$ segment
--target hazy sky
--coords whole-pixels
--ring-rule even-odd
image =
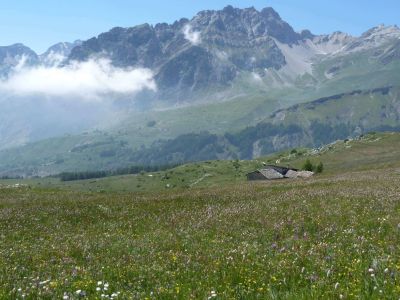
[[[253,6],[259,9],[270,6],[276,9],[283,19],[290,23],[297,30],[308,28],[315,33],[328,33],[339,30],[358,35],[370,28],[382,23],[390,25],[399,23],[400,0],[383,0],[379,1],[363,0],[255,0],[233,0],[229,1],[217,0],[139,0],[14,0],[0,0],[0,45],[7,45],[19,42],[23,43],[40,53],[45,51],[48,46],[61,41],[70,41],[89,38],[116,26],[126,27],[144,23],[172,22],[182,17],[190,18],[200,10],[209,9],[221,9],[229,4],[241,8]]]

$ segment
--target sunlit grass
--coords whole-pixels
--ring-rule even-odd
[[[400,267],[399,244],[400,205],[399,176],[394,169],[386,172],[369,171],[303,180],[253,184],[242,183],[218,188],[160,192],[154,195],[145,195],[56,191],[23,188],[4,189],[0,190],[0,298],[52,299],[105,298],[126,299],[267,299],[309,299],[400,298],[400,288],[398,284]]]

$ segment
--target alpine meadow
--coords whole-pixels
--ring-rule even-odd
[[[379,21],[392,22],[392,14],[400,5],[390,0],[385,4],[356,1],[351,4],[341,0],[323,7],[312,0],[300,4],[293,1],[235,1],[230,5],[221,0],[203,3],[170,1],[177,11],[164,11],[165,3],[155,0],[144,3],[123,0],[80,3],[75,0],[57,5],[48,0],[38,3],[8,3],[0,13],[5,25],[0,27],[0,43],[16,42],[0,48],[0,299],[309,299],[400,299],[400,30],[395,24],[379,25]],[[340,23],[350,32],[319,33]],[[67,39],[71,40],[38,50],[54,38]],[[349,10],[358,3],[365,13],[355,16]],[[35,41],[33,49],[21,43],[23,39]],[[299,24],[313,24],[314,28],[298,30]],[[296,25],[296,30],[280,15],[279,11]],[[199,6],[203,9],[189,18]],[[355,32],[369,23],[362,33]]]

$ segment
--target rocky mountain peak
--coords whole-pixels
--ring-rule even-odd
[[[2,46],[1,45],[0,50],[2,54],[16,55],[27,54],[32,55],[36,55],[36,54],[33,50],[21,43],[18,43],[7,46]]]
[[[17,65],[23,60],[26,65],[32,65],[38,63],[39,59],[37,54],[33,50],[21,43],[17,43],[9,46],[4,46],[0,47],[0,75],[6,75],[11,69]]]
[[[361,38],[366,39],[373,39],[379,37],[384,37],[388,38],[395,37],[399,37],[400,35],[400,30],[396,25],[386,26],[382,23],[381,25],[374,27],[362,34]]]
[[[70,54],[73,48],[74,48],[82,44],[82,41],[78,40],[77,40],[73,42],[61,42],[56,44],[52,46],[45,52],[39,56],[41,62],[45,65],[52,66],[56,66],[62,63]]]
[[[261,10],[261,15],[268,20],[277,20],[282,21],[282,20],[279,14],[271,7],[268,7]]]
[[[290,25],[282,20],[278,13],[273,8],[266,8],[260,11],[259,11],[253,7],[243,9],[235,8],[231,6],[228,6],[219,11],[203,11],[197,14],[191,21],[191,25],[197,30],[208,33],[214,33],[222,30],[225,34],[230,32],[236,35],[241,34],[250,38],[271,37],[275,38],[281,42],[289,44],[295,43],[302,38],[300,35],[296,33]]]
[[[229,5],[227,6],[221,11],[227,14],[232,14],[230,15],[236,14],[234,13],[238,11],[238,9],[236,9],[231,5]]]
[[[303,40],[307,39],[311,39],[310,40],[316,37],[314,36],[316,35],[312,34],[313,33],[309,30],[302,30],[300,33],[300,35]]]
[[[400,38],[400,29],[396,26],[385,26],[383,24],[372,28],[364,33],[359,37],[354,39],[352,42],[347,45],[344,52],[349,52],[362,51],[378,47],[398,39]]]

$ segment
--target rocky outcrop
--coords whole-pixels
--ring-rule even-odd
[[[292,178],[290,179],[299,178],[309,178],[313,176],[314,174],[313,172],[307,171],[298,171],[290,170],[286,173],[285,178]]]

